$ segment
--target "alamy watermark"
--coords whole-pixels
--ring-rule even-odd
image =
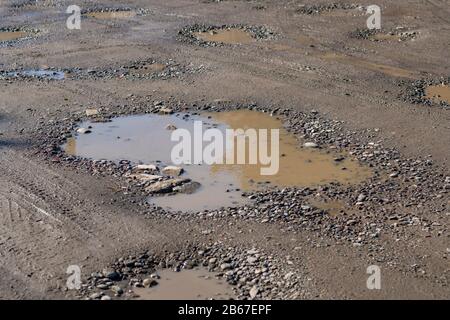
[[[368,30],[374,30],[372,29],[380,30],[381,28],[381,8],[377,5],[369,5],[367,8],[367,14],[371,14],[370,15],[366,22]]]
[[[173,131],[171,137],[171,141],[178,142],[173,148],[171,154],[171,159],[174,164],[179,165],[203,164],[212,165],[218,165],[225,164],[229,165],[238,164],[260,165],[260,175],[276,175],[279,170],[279,129],[226,129],[225,132],[215,128],[203,130],[203,121],[194,121],[193,137],[189,130],[180,128]]]
[[[68,29],[72,30],[77,29],[75,30],[80,30],[81,28],[81,9],[79,6],[75,5],[71,5],[66,9],[66,13],[71,15],[67,18],[66,23],[66,25]]]
[[[380,290],[381,288],[381,270],[379,266],[376,265],[372,265],[367,268],[367,272],[370,276],[368,278],[366,283],[367,289],[372,290]]]
[[[69,265],[66,271],[66,274],[69,274],[69,277],[67,278],[66,285],[69,290],[77,290],[81,289],[81,268],[77,265]]]

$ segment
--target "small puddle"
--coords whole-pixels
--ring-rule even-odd
[[[28,70],[9,72],[6,73],[6,77],[17,78],[21,77],[26,78],[36,78],[52,80],[63,80],[66,76],[64,72],[60,71],[44,70],[38,69],[36,70]]]
[[[442,85],[436,85],[428,86],[425,90],[426,97],[431,100],[439,102],[445,102],[449,104],[450,104],[450,86],[448,85],[440,84]]]
[[[280,120],[265,113],[246,110],[210,113],[195,116],[186,114],[172,115],[150,115],[128,116],[114,119],[108,123],[97,123],[87,122],[81,123],[80,127],[84,128],[91,127],[91,134],[79,134],[76,138],[70,139],[64,147],[67,153],[93,159],[106,159],[116,161],[127,159],[135,163],[156,164],[161,168],[172,164],[171,157],[172,147],[179,143],[170,141],[172,130],[167,130],[169,126],[194,132],[194,120],[202,120],[204,129],[217,128],[225,135],[226,129],[280,129],[279,152],[279,172],[274,175],[261,175],[262,163],[245,164],[183,165],[185,172],[181,177],[186,177],[201,184],[200,188],[191,194],[183,193],[166,196],[151,197],[150,201],[159,206],[179,211],[214,209],[246,204],[249,200],[241,196],[242,191],[260,190],[267,186],[287,187],[300,186],[314,186],[337,182],[344,184],[355,184],[363,181],[371,176],[371,171],[348,156],[307,148],[300,148],[300,143],[295,136],[289,133],[284,129]],[[268,139],[264,141],[271,151],[270,133]],[[245,152],[248,160],[248,143]]]
[[[100,11],[96,11],[90,12],[85,14],[86,16],[98,19],[106,20],[111,19],[123,19],[130,18],[136,16],[136,12],[129,10],[125,11],[103,11],[105,12]]]
[[[209,299],[222,300],[228,300],[234,298],[235,296],[230,285],[226,283],[225,279],[221,280],[214,277],[214,273],[209,272],[203,269],[191,269],[178,272],[167,270],[163,270],[157,274],[161,277],[158,281],[158,285],[148,288],[133,288],[134,293],[139,296],[137,299],[142,300],[205,300]]]
[[[27,36],[27,33],[22,31],[0,31],[0,42],[4,41],[8,41],[17,40],[23,38]]]
[[[333,53],[323,53],[318,56],[325,60],[331,60],[349,64],[367,69],[373,71],[379,72],[395,77],[399,77],[413,79],[417,77],[416,73],[412,71],[396,67],[375,63],[361,59],[356,57],[348,56],[343,54]]]
[[[194,34],[201,40],[209,42],[213,42],[229,44],[246,44],[252,42],[253,40],[252,36],[247,32],[241,29],[236,28],[217,30],[213,30],[206,32],[198,32]]]
[[[396,34],[377,33],[371,36],[370,37],[370,38],[376,41],[399,41],[401,40],[401,36],[397,34]]]

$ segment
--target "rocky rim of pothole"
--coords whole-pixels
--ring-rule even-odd
[[[129,80],[154,80],[152,79],[167,80],[173,78],[181,78],[185,75],[199,73],[204,69],[203,66],[184,65],[178,63],[173,60],[157,60],[149,57],[149,59],[137,60],[121,65],[105,68],[92,69],[74,68],[62,68],[46,67],[45,69],[35,68],[28,68],[24,67],[8,70],[0,70],[0,80],[12,82],[13,81],[49,81],[60,80],[42,76],[30,76],[25,73],[28,70],[39,70],[61,72],[68,76],[63,80],[87,80],[123,78]],[[145,73],[133,73],[133,71],[138,71],[151,64],[160,64],[165,66],[162,70],[150,70]]]
[[[335,239],[349,241],[355,246],[361,246],[375,242],[382,232],[402,233],[405,226],[418,226],[440,236],[446,229],[436,221],[444,217],[446,208],[446,195],[450,189],[450,177],[446,176],[446,169],[437,167],[430,157],[413,159],[402,157],[398,151],[382,147],[381,141],[377,140],[377,129],[369,129],[357,132],[346,130],[343,121],[325,119],[316,112],[304,113],[288,109],[261,107],[254,104],[250,105],[221,102],[189,106],[185,104],[157,101],[153,103],[139,102],[135,99],[133,107],[126,105],[113,108],[99,108],[94,117],[88,117],[84,111],[64,119],[47,120],[41,119],[40,128],[35,134],[42,143],[36,152],[53,163],[98,176],[112,176],[120,182],[124,194],[142,208],[141,212],[148,217],[160,216],[178,220],[198,218],[203,219],[237,218],[265,223],[279,223],[288,230],[296,231],[305,230],[318,231]],[[108,121],[113,117],[124,115],[150,113],[170,113],[185,112],[193,114],[205,111],[227,111],[244,108],[261,112],[267,112],[279,117],[284,121],[286,129],[305,141],[312,141],[324,150],[345,151],[373,169],[374,177],[360,184],[348,186],[335,183],[315,188],[279,188],[269,187],[264,191],[246,192],[241,195],[254,200],[253,204],[234,208],[225,208],[180,214],[176,212],[164,210],[148,203],[147,198],[149,196],[141,182],[129,178],[137,165],[125,159],[117,163],[112,161],[87,159],[65,154],[61,147],[73,134],[81,120]],[[310,204],[314,199],[342,201],[358,214],[331,217],[323,210]],[[425,206],[432,214],[426,217],[421,213]]]
[[[364,7],[362,5],[350,3],[332,3],[328,4],[304,4],[300,5],[300,7],[296,9],[296,12],[300,14],[312,15],[323,14],[321,13],[331,12],[337,10],[348,10],[361,9],[361,11]]]
[[[0,46],[8,46],[35,38],[41,31],[39,29],[26,26],[5,26],[7,27],[2,27],[0,28],[0,32],[23,32],[27,34],[24,37],[16,39],[8,40],[4,41],[0,41]]]
[[[108,300],[112,298],[123,299],[131,299],[136,297],[132,290],[137,287],[150,287],[157,286],[159,281],[157,272],[165,269],[169,269],[178,272],[184,269],[188,270],[197,267],[204,267],[218,278],[223,279],[232,287],[236,298],[240,300],[261,299],[303,299],[308,297],[307,280],[305,275],[294,269],[292,261],[284,259],[267,254],[258,249],[250,248],[226,247],[219,242],[202,245],[190,245],[183,250],[167,254],[163,256],[155,255],[149,251],[119,258],[116,262],[98,272],[93,273],[86,279],[78,293],[77,297],[93,300]]]
[[[399,85],[403,87],[406,87],[401,94],[400,97],[403,101],[415,104],[422,104],[428,106],[436,106],[441,107],[445,109],[450,109],[450,104],[445,101],[437,101],[433,99],[428,99],[426,92],[427,87],[435,85],[450,85],[450,76],[446,77],[422,79],[414,81],[401,81]]]
[[[192,44],[198,45],[204,47],[230,46],[234,44],[228,44],[216,42],[208,41],[199,38],[194,34],[201,32],[206,32],[231,29],[237,29],[242,30],[249,33],[251,37],[257,40],[269,40],[276,39],[279,35],[265,26],[252,26],[241,24],[233,24],[217,26],[204,24],[193,24],[195,25],[184,26],[178,33],[178,40]]]
[[[133,12],[138,16],[143,16],[147,15],[151,13],[151,10],[147,8],[136,8],[125,6],[106,7],[102,6],[90,6],[92,7],[84,8],[81,10],[81,14],[85,15],[91,13],[105,13],[112,12],[110,13],[119,12]]]
[[[386,40],[374,38],[374,36],[378,35],[397,36],[399,41],[406,41],[416,39],[419,33],[417,31],[407,30],[404,28],[396,28],[392,30],[376,29],[372,29],[365,28],[361,29],[357,29],[349,33],[349,38],[368,40],[375,42],[382,42]]]

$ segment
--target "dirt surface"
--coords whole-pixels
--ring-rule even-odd
[[[237,266],[253,248],[273,257],[273,268],[263,272],[275,275],[269,281],[259,278],[240,287],[239,298],[392,299],[449,299],[449,175],[450,116],[448,105],[407,98],[416,92],[414,83],[447,83],[450,75],[449,51],[450,3],[444,0],[416,1],[379,1],[383,14],[383,28],[387,34],[398,27],[415,34],[400,41],[385,37],[378,41],[353,36],[355,31],[365,27],[366,15],[351,6],[319,12],[301,9],[305,1],[209,1],[185,0],[163,1],[140,1],[80,2],[82,9],[108,8],[134,10],[138,14],[110,19],[83,16],[81,30],[68,30],[66,25],[68,1],[1,1],[0,6],[0,31],[30,30],[24,39],[0,42],[0,75],[7,71],[47,68],[68,71],[71,76],[58,80],[32,78],[0,79],[0,297],[6,299],[64,299],[83,298],[92,292],[91,287],[80,293],[66,290],[66,270],[69,265],[80,265],[84,282],[96,287],[89,275],[113,264],[126,274],[117,259],[149,250],[162,261],[172,253],[206,251],[208,258],[190,257],[195,260],[223,259]],[[276,210],[267,209],[264,216],[236,213],[177,216],[143,207],[139,193],[122,192],[123,182],[117,175],[96,174],[90,169],[56,159],[44,146],[56,143],[66,132],[53,126],[83,118],[86,109],[100,109],[106,114],[148,112],[162,101],[175,109],[195,110],[199,107],[221,105],[220,109],[257,105],[266,111],[286,109],[304,122],[289,124],[295,132],[317,136],[303,124],[320,123],[323,132],[333,120],[339,120],[341,136],[328,140],[360,151],[358,155],[381,172],[376,179],[361,187],[288,191],[288,198],[282,196]],[[253,41],[240,45],[198,43],[186,35],[191,25],[227,26],[242,25],[252,31]],[[345,199],[347,214],[343,221],[305,215],[298,221],[273,217],[287,212],[310,211],[299,206],[317,193]],[[401,183],[387,183],[382,176],[398,177],[380,160],[371,161],[383,152],[363,155],[364,148],[379,145],[392,150],[385,161],[399,168]],[[370,265],[381,266],[382,290],[367,290],[367,269]],[[126,70],[139,69],[149,61],[163,63],[168,70],[159,69],[150,76],[131,76]],[[275,284],[278,280],[286,281],[286,291],[279,287],[272,296],[266,287],[253,290],[258,283]],[[367,236],[356,221],[382,229],[369,240],[357,240]],[[336,236],[333,226],[343,224],[347,234]],[[254,194],[255,200],[264,203],[264,195]],[[297,206],[290,209],[286,199],[291,199]],[[207,262],[214,271],[222,266]],[[292,271],[296,281],[288,280]],[[186,259],[177,255],[176,262]],[[356,5],[373,4],[364,1]]]

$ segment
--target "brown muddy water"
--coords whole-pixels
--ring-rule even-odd
[[[194,34],[199,38],[204,41],[221,43],[230,44],[244,44],[252,42],[253,40],[252,36],[247,32],[243,30],[236,28],[229,28],[231,29],[217,30],[213,30],[206,32],[198,32]]]
[[[208,299],[223,300],[228,300],[235,297],[231,286],[227,284],[225,280],[220,280],[214,277],[214,274],[203,269],[191,269],[178,272],[168,270],[164,270],[158,273],[160,277],[158,281],[158,285],[148,288],[133,288],[133,292],[138,295],[137,299],[142,300],[204,300]]]
[[[99,11],[91,12],[85,14],[86,16],[94,18],[103,20],[114,19],[124,19],[133,17],[137,14],[133,11],[129,10],[130,11],[109,11],[103,12]]]
[[[214,113],[191,116],[185,114],[171,115],[150,115],[128,116],[114,119],[108,123],[81,123],[80,127],[84,128],[91,127],[91,134],[79,134],[73,139],[69,140],[65,147],[66,153],[94,159],[106,159],[116,161],[126,159],[138,164],[157,164],[161,169],[166,165],[172,165],[171,156],[172,149],[178,142],[171,142],[172,131],[166,128],[173,126],[179,129],[187,129],[192,134],[195,120],[202,120],[203,129],[216,128],[225,134],[226,129],[279,129],[279,172],[274,175],[261,175],[261,168],[266,167],[258,160],[256,164],[243,164],[183,165],[185,172],[182,176],[200,183],[201,187],[194,193],[152,197],[149,201],[164,208],[180,211],[214,209],[242,205],[250,201],[242,196],[242,191],[261,190],[268,186],[278,187],[311,186],[323,185],[333,182],[345,184],[357,184],[370,177],[372,173],[368,168],[362,166],[348,155],[332,153],[317,149],[303,148],[297,138],[284,129],[281,121],[265,113],[246,110]],[[269,145],[268,151],[272,151],[270,137],[258,142]],[[249,143],[245,150],[247,162],[248,162]]]
[[[161,72],[165,70],[167,66],[165,64],[159,63],[149,63],[137,68],[130,69],[129,73],[133,75],[144,75],[148,74]]]
[[[19,39],[23,38],[27,36],[27,33],[22,31],[4,31],[0,32],[0,42],[5,41],[10,41]]]
[[[431,100],[433,100],[439,102],[441,101],[446,102],[450,104],[450,86],[448,85],[440,84],[442,85],[435,85],[427,87],[425,90],[426,97]]]

